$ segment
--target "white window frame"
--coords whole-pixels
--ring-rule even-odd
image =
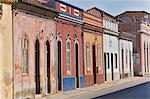
[[[91,64],[90,59],[90,55],[91,57],[90,52],[90,43],[86,43],[86,65],[87,69],[86,67],[88,73],[89,72],[91,71],[91,67],[90,62]],[[89,56],[89,57],[88,58],[88,56]]]
[[[109,29],[109,24],[107,20],[106,21],[106,28]]]
[[[28,74],[29,70],[28,72],[29,68],[28,70],[29,62],[29,42],[28,37],[26,34],[22,40],[22,71],[23,75],[28,75]]]
[[[67,10],[67,6],[63,4],[60,4],[60,10],[64,12],[68,11]]]
[[[80,14],[79,10],[75,9],[74,10],[74,14],[75,16],[79,16]],[[78,14],[77,15],[77,13],[78,13]]]
[[[71,74],[71,42],[69,39],[67,39],[66,44],[66,64],[67,74]],[[69,43],[70,45],[70,49],[67,48],[67,44]],[[69,51],[70,52],[70,56],[68,57],[67,52]],[[69,57],[70,58],[69,61],[68,59]],[[68,65],[68,60],[69,62],[69,63]]]
[[[101,69],[101,50],[100,45],[98,45],[97,50],[98,63],[98,71],[102,70]]]

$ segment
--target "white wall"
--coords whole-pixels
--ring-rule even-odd
[[[112,73],[111,75],[111,53],[113,53],[113,64],[114,76],[114,80],[118,80],[120,78],[119,75],[119,58],[118,51],[119,53],[118,49],[119,51],[118,44],[118,38],[116,36],[112,36],[107,34],[104,34],[103,40],[104,42],[104,53],[109,53],[109,66],[110,68],[108,68],[108,58],[106,55],[106,62],[107,70],[106,68],[107,74],[107,81],[111,81]],[[115,54],[117,54],[117,67],[116,69],[115,62],[116,62],[115,58]]]
[[[105,19],[104,18],[103,23],[104,28],[117,32],[118,32],[118,23],[117,22],[113,22]]]
[[[120,74],[122,75],[123,74],[122,65],[124,66],[124,75],[125,73],[129,75],[127,76],[133,76],[133,43],[130,41],[125,40],[121,39],[119,41],[119,46],[120,52],[119,50],[120,55],[119,53],[120,59],[119,57],[120,61]],[[122,48],[124,50],[123,57],[124,55],[124,60],[122,63]],[[130,65],[130,56],[131,58],[131,68]],[[129,50],[130,52],[131,50],[131,56],[130,54]],[[127,54],[127,59],[126,57]],[[131,71],[131,75],[130,73]]]

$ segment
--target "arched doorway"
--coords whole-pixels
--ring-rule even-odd
[[[146,55],[146,44],[144,42],[144,62],[145,74],[147,70],[147,65],[146,67],[147,63],[146,65],[147,59],[146,61],[147,56]]]
[[[50,45],[49,41],[46,41],[46,56],[47,60],[46,58],[47,66],[47,91],[49,94],[51,89],[50,82]]]
[[[94,44],[92,47],[92,53],[93,65],[93,70],[94,80],[94,84],[96,84],[96,46]]]
[[[149,73],[149,48],[147,43],[147,73]]]
[[[36,94],[40,94],[40,45],[38,40],[36,40],[35,47],[35,76],[36,90]]]
[[[132,76],[132,66],[131,61],[132,57],[131,50],[129,52],[129,60],[130,72],[130,76]]]
[[[122,48],[122,78],[124,78],[124,50]]]
[[[106,53],[104,53],[104,60],[105,72],[105,81],[107,81],[107,68],[106,59],[107,61]]]
[[[61,42],[59,41],[57,42],[58,52],[58,91],[61,91],[62,89],[62,80],[61,67],[61,60],[62,62],[61,57]]]
[[[80,84],[79,83],[80,77],[79,72],[80,74],[79,69],[79,53],[78,44],[76,42],[75,47],[75,59],[76,73],[76,88],[79,88]]]
[[[112,81],[114,80],[114,66],[113,63],[114,65],[113,60],[113,53],[111,53],[111,69]]]

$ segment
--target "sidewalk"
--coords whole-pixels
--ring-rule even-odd
[[[71,91],[61,92],[54,95],[50,95],[42,98],[43,99],[89,99],[91,98],[100,96],[115,92],[121,90],[135,86],[141,84],[148,82],[150,82],[150,76],[146,76],[144,77],[131,77],[123,79],[116,81],[106,83],[99,85],[95,85],[90,87],[82,88]]]

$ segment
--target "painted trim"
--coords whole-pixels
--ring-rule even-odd
[[[84,11],[84,10],[76,6],[70,4],[64,1],[60,0],[55,0],[57,1],[64,4],[77,9],[83,11]]]
[[[64,86],[63,91],[74,90],[75,88],[75,77],[66,77],[64,78],[63,79],[63,88]]]
[[[99,42],[97,45],[97,49],[96,47],[97,51],[96,50],[97,54],[96,52],[97,56],[97,62],[98,74],[102,73],[100,71],[102,70],[102,66],[101,55],[102,57],[101,52],[101,48]],[[100,51],[100,56],[99,58],[98,55],[99,57],[98,53],[99,55],[98,51],[99,49]],[[100,58],[100,62],[99,64],[99,59]]]
[[[72,72],[72,67],[71,69],[72,65],[71,66],[72,62],[71,55],[72,57],[71,51],[72,53],[71,47],[71,40],[69,36],[68,35],[66,42],[66,58],[65,56],[66,60],[66,65],[65,63],[66,66],[67,76],[72,74],[71,70]],[[70,70],[67,69],[67,43],[69,43],[70,45],[70,50],[69,48],[70,52],[70,60],[69,58],[70,62],[70,67],[69,65]]]
[[[60,18],[64,18],[62,19],[67,18],[75,22],[77,22],[83,24],[84,22],[82,19],[75,16],[74,16],[67,14],[66,14],[62,12],[60,12],[58,17]]]
[[[85,86],[85,78],[83,74],[81,77],[80,75],[80,88],[84,88]]]
[[[86,42],[86,74],[91,74],[91,69],[92,71],[91,66],[91,52],[90,43],[88,42]],[[90,55],[89,60],[90,64],[89,62],[90,67],[89,65],[89,71],[87,68],[87,48],[89,45],[89,55]]]

